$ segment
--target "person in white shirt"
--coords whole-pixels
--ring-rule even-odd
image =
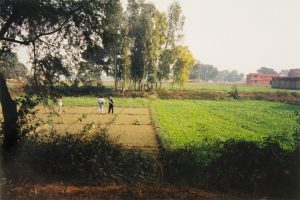
[[[60,115],[62,112],[62,108],[63,102],[62,101],[62,97],[60,96],[58,100],[58,114]]]
[[[103,110],[105,101],[103,97],[101,95],[98,99],[99,111],[101,113],[103,113]]]

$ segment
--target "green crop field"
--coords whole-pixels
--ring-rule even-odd
[[[296,106],[278,103],[274,103],[262,101],[210,101],[188,100],[157,100],[152,104],[155,121],[160,126],[159,136],[164,146],[171,148],[179,148],[188,145],[199,145],[203,141],[207,139],[225,141],[234,138],[236,139],[260,141],[262,137],[278,134],[284,135],[282,143],[285,148],[290,148],[290,142],[291,136],[295,129],[300,127],[295,121],[295,116],[294,111],[300,111],[300,106]]]

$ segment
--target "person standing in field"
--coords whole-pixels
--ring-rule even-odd
[[[101,95],[98,100],[99,110],[100,113],[103,113],[103,109],[105,101],[103,97]]]
[[[58,113],[59,115],[62,114],[62,108],[63,102],[62,101],[62,97],[61,95],[58,99]]]
[[[113,106],[114,103],[112,97],[109,97],[108,101],[109,105],[108,113],[112,112],[113,115],[114,109],[114,104]]]

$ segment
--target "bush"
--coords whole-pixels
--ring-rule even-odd
[[[163,164],[163,180],[169,183],[174,184],[180,184],[195,185],[202,179],[203,173],[203,167],[197,158],[197,150],[188,148],[184,148],[180,149],[174,150],[169,150],[165,149],[160,152],[160,160]]]
[[[63,136],[53,133],[46,136],[35,136],[27,137],[19,147],[17,156],[9,162],[4,163],[4,167],[6,178],[13,181],[17,181],[22,177],[27,177],[32,182],[39,182],[42,180],[46,180],[50,182],[61,182],[75,184],[96,184],[105,181],[112,181],[124,183],[152,182],[157,180],[159,170],[154,158],[150,155],[144,154],[131,150],[126,150],[120,145],[103,133],[98,133],[93,136],[88,138],[83,135],[75,135],[67,134]]]
[[[240,95],[237,87],[235,86],[233,86],[231,91],[229,93],[229,97],[233,98],[234,99],[240,99]]]
[[[262,143],[247,141],[232,140],[225,142],[215,142],[215,144],[208,144],[208,146],[196,147],[191,146],[175,150],[165,150],[161,152],[160,159],[164,167],[163,175],[165,181],[173,184],[177,183],[200,186],[229,191],[234,190],[279,196],[295,196],[299,195],[300,185],[299,186],[300,174],[300,150],[299,146],[291,150],[283,150],[280,146],[273,138],[265,138]]]
[[[265,193],[276,195],[292,193],[295,194],[300,189],[298,183],[300,176],[299,171],[300,167],[299,158],[297,158],[297,153],[299,152],[299,148],[292,151],[284,150],[275,142],[272,139],[268,138],[264,141],[262,148],[255,142],[231,140],[225,143],[221,155],[208,167],[209,180],[212,184],[220,188],[225,189],[233,188],[238,190],[242,190],[250,192]]]

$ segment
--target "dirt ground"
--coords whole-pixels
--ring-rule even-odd
[[[49,185],[30,185],[12,188],[9,193],[3,194],[3,197],[10,199],[68,199],[76,200],[87,199],[111,199],[115,200],[120,199],[171,199],[190,199],[213,200],[229,200],[266,199],[270,198],[234,193],[225,193],[200,189],[199,188],[177,187],[165,185],[126,185],[110,184],[99,186],[66,186],[59,184],[53,184]]]
[[[107,114],[107,107],[106,107],[103,114],[100,114],[97,107],[63,107],[63,111],[61,115],[57,115],[56,110],[52,110],[48,108],[39,107],[38,117],[43,120],[45,124],[40,128],[50,130],[52,129],[57,130],[59,134],[63,134],[67,132],[76,134],[82,130],[86,124],[94,123],[88,134],[92,134],[96,132],[100,129],[107,129],[107,133],[114,139],[118,141],[126,148],[132,148],[145,151],[158,152],[158,146],[156,137],[148,108],[124,108],[116,107],[113,114]]]

